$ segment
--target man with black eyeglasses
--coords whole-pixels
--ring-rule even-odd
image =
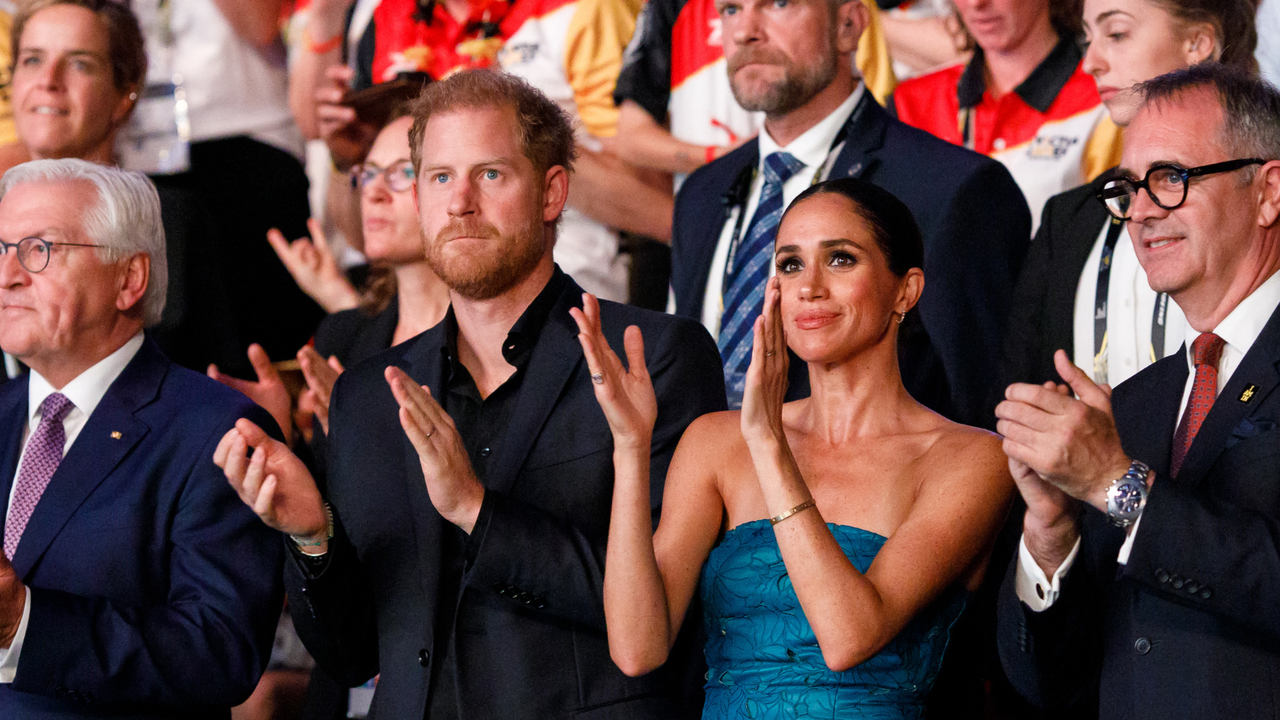
[[[1101,718],[1276,717],[1280,706],[1280,509],[1280,294],[1280,91],[1225,65],[1208,63],[1153,79],[1138,88],[1144,104],[1128,129],[1120,174],[1100,187],[1097,197],[1126,228],[1153,290],[1168,294],[1188,318],[1184,346],[1114,389],[1096,385],[1059,350],[1054,361],[1067,386],[1012,384],[996,413],[1014,477],[1027,504],[1022,542],[1000,595],[999,636],[1001,658],[1016,689],[1044,708],[1096,704]]]
[[[0,497],[5,500],[0,568],[0,718],[223,718],[250,695],[266,665],[282,599],[280,542],[227,487],[210,455],[219,438],[241,418],[263,423],[274,437],[280,434],[266,412],[238,393],[168,360],[150,335],[165,309],[167,277],[166,251],[158,194],[146,176],[76,159],[37,160],[10,169],[0,181],[0,349],[31,368],[25,376],[0,385]]]

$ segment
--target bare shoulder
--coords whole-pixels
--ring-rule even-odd
[[[694,420],[685,431],[680,442],[681,452],[693,452],[705,460],[709,460],[709,454],[721,455],[735,452],[739,449],[746,449],[740,427],[740,411],[719,411],[703,415]]]
[[[939,428],[938,436],[924,457],[927,463],[934,471],[930,473],[931,480],[947,483],[956,482],[989,484],[1006,484],[1011,482],[1008,470],[1007,457],[1003,451],[1001,438],[993,432],[944,420]]]

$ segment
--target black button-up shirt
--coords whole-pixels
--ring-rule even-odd
[[[459,358],[457,348],[458,325],[451,307],[444,319],[446,344],[441,349],[443,388],[443,407],[454,422],[477,478],[486,486],[494,462],[502,454],[532,351],[569,277],[557,268],[554,275],[509,331],[502,348],[503,357],[516,371],[487,397],[482,398],[474,379]],[[456,658],[453,647],[453,628],[465,570],[478,549],[459,527],[448,525],[443,534],[440,584],[438,590],[435,647],[427,716],[427,720],[456,720],[458,716],[458,697],[456,681]]]

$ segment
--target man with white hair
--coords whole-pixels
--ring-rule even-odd
[[[144,176],[77,160],[40,160],[15,167],[0,179],[0,348],[29,366],[29,376],[0,385],[0,498],[7,498],[0,563],[0,717],[46,718],[115,717],[146,718],[221,718],[250,694],[266,663],[281,601],[281,544],[236,497],[210,459],[218,439],[242,417],[277,431],[269,415],[241,395],[204,376],[173,365],[143,332],[160,319],[166,297],[165,244],[156,190]]]

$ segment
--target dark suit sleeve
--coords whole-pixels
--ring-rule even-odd
[[[344,685],[354,687],[367,681],[378,672],[378,641],[374,603],[369,581],[343,526],[341,515],[334,510],[334,536],[329,545],[329,552],[323,561],[314,566],[292,547],[284,564],[284,581],[294,625],[311,655],[332,679]],[[345,404],[350,392],[343,392],[351,377],[346,373],[340,375],[332,395],[331,418],[348,417]],[[343,432],[347,423],[331,422],[327,440],[334,457],[342,452]],[[321,493],[327,497],[326,489],[321,482]],[[285,536],[284,542],[287,547],[293,543]]]
[[[198,455],[174,509],[169,537],[167,577],[139,578],[138,583],[162,583],[169,588],[167,602],[160,605],[135,604],[32,587],[29,623],[12,689],[22,692],[62,697],[71,688],[81,700],[92,703],[142,703],[153,706],[230,707],[248,698],[265,668],[282,605],[279,578],[282,550],[276,533],[263,525],[235,494],[211,458],[223,432],[217,432],[201,446],[189,446]],[[279,432],[267,413],[255,406],[231,415],[218,425],[224,432],[240,417],[247,417],[279,437]]]
[[[519,587],[546,588],[539,611],[605,630],[602,589],[606,539],[591,540],[572,524],[502,493],[488,491],[470,542],[478,549],[465,581],[471,587],[487,589],[498,583]],[[654,339],[654,351],[649,354],[649,367],[659,408],[651,449],[651,507],[655,521],[659,512],[666,472],[677,444],[686,427],[700,415],[726,408],[718,351],[703,327],[689,321],[671,322],[662,336]]]
[[[1102,601],[1107,592],[1094,581],[1100,577],[1091,557],[1083,546],[1075,564],[1062,582],[1061,593],[1053,605],[1042,612],[1031,611],[1016,595],[1015,574],[1019,559],[1016,552],[1004,579],[998,600],[997,639],[999,654],[1009,681],[1024,698],[1041,708],[1064,709],[1086,703],[1097,694],[1102,661],[1104,629]]]
[[[1170,481],[1154,482],[1123,575],[1166,597],[1229,621],[1274,643],[1280,641],[1280,524],[1274,505],[1266,510],[1229,503]],[[1273,486],[1280,481],[1280,451],[1272,432],[1270,452],[1249,458],[1258,476],[1257,482]],[[1259,445],[1266,440],[1258,437],[1252,444]],[[1210,476],[1205,483],[1223,480]],[[1242,473],[1251,468],[1235,466]]]
[[[1013,299],[1013,289],[1030,237],[1030,214],[1020,190],[1002,164],[987,161],[964,182],[952,198],[943,223],[926,248],[926,282],[921,310],[929,335],[945,363],[956,419],[970,425],[994,428],[993,401],[1003,336]]]
[[[1014,290],[1008,325],[1003,346],[999,387],[996,388],[997,396],[1001,396],[1005,387],[1014,382],[1038,383],[1051,379],[1038,377],[1039,357],[1044,352],[1042,327],[1046,316],[1046,294],[1052,268],[1053,231],[1056,226],[1053,215],[1055,204],[1052,200],[1044,208],[1039,228],[1029,247]]]

